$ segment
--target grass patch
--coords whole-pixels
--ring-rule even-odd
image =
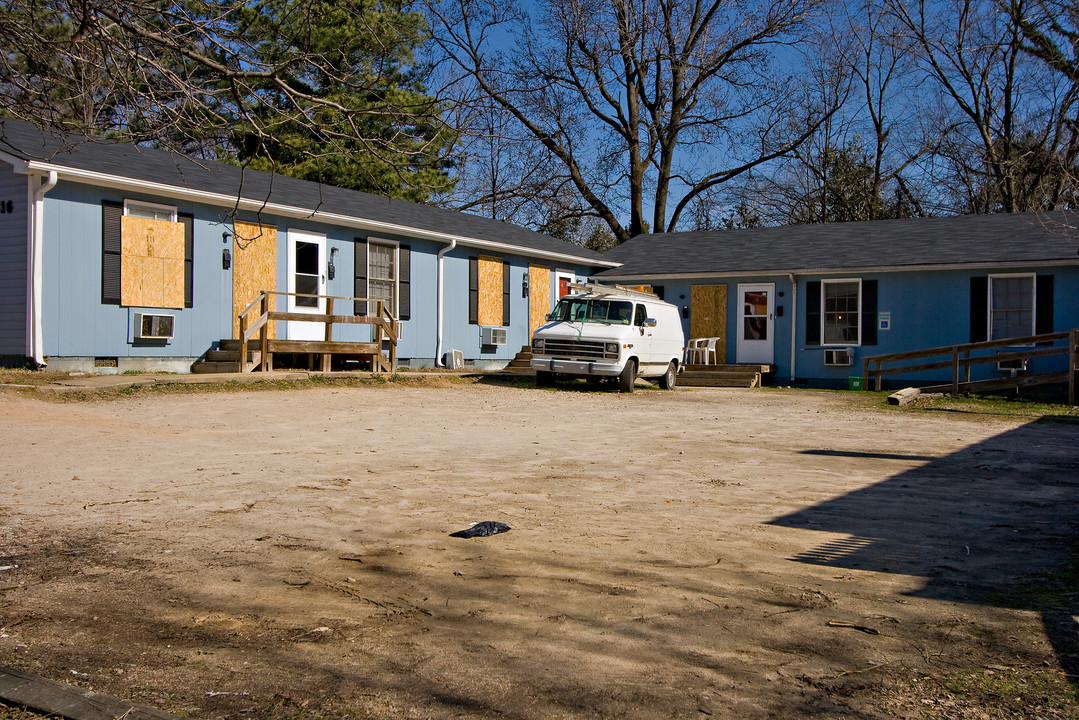
[[[1036,419],[1045,417],[1072,418],[1079,419],[1079,408],[1068,405],[1040,402],[1013,396],[973,395],[927,397],[921,398],[906,409],[910,411],[919,411],[952,412],[973,414]]]

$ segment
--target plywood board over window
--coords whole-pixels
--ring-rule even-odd
[[[551,288],[550,269],[544,266],[530,265],[528,270],[529,284],[529,337],[538,327],[546,322],[546,317],[551,309]]]
[[[277,227],[235,221],[233,231],[233,336],[239,338],[239,314],[264,290],[275,290],[277,286],[276,280],[277,262],[276,256],[277,244]],[[275,338],[275,321],[270,321],[268,328],[268,337]],[[269,310],[275,310],[275,296],[270,296]]]
[[[121,305],[154,308],[183,308],[185,300],[184,281],[185,231],[183,223],[137,217],[126,216],[121,219]]]
[[[501,326],[503,322],[503,297],[504,285],[503,276],[504,268],[502,259],[497,257],[479,256],[479,310],[478,325]]]
[[[720,340],[716,344],[717,362],[725,363],[727,299],[727,285],[694,285],[691,289],[690,322],[690,338],[716,337]]]

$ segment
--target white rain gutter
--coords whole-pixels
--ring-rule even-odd
[[[46,365],[43,348],[42,289],[43,269],[44,195],[58,183],[58,173],[54,170],[50,170],[37,188],[33,190],[33,175],[28,187],[28,193],[31,197],[30,210],[30,243],[28,251],[27,338],[27,356],[33,360],[38,368]]]
[[[796,351],[797,329],[797,320],[798,316],[797,309],[797,282],[794,274],[792,273],[787,276],[792,284],[791,321],[792,330],[790,356],[790,378],[792,385],[796,380]]]
[[[436,294],[436,333],[435,366],[439,367],[444,366],[442,359],[443,329],[444,283],[444,256],[456,247],[457,239],[451,237],[447,246],[439,251],[436,260],[437,273]]]
[[[582,258],[571,254],[529,248],[518,245],[411,227],[401,224],[370,220],[358,217],[242,197],[236,195],[189,189],[163,183],[136,181],[109,174],[66,167],[45,162],[15,160],[29,172],[62,172],[66,180],[81,182],[117,189],[157,195],[290,218],[309,220],[381,234],[388,233],[441,242],[450,242],[480,248],[551,260],[567,261],[607,268],[619,267],[621,263],[608,260],[590,259],[582,263]]]

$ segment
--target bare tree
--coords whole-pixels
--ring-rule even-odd
[[[836,107],[817,85],[804,83],[793,70],[806,63],[798,43],[820,10],[821,0],[777,0],[748,3],[725,0],[551,0],[529,10],[514,0],[428,0],[434,37],[456,79],[460,97],[493,103],[556,159],[589,213],[603,220],[620,243],[653,227],[657,231],[675,230],[690,204],[702,194],[798,147]]]
[[[942,121],[952,127],[939,151],[951,171],[944,180],[957,193],[956,211],[980,213],[1062,209],[1074,194],[1073,169],[1079,150],[1076,137],[1077,99],[1075,79],[1050,73],[1024,51],[1024,34],[1053,22],[1045,13],[1033,19],[1029,12],[1039,4],[1025,0],[1000,0],[992,3],[979,0],[891,0],[891,9],[915,44],[924,70],[935,82],[950,117]]]

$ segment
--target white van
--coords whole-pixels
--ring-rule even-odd
[[[570,286],[574,293],[561,298],[551,314],[547,316],[548,322],[533,333],[531,341],[531,366],[536,372],[537,385],[547,385],[556,377],[617,378],[621,392],[633,392],[636,377],[657,378],[662,389],[673,389],[683,356],[685,343],[678,307],[659,300],[654,294],[610,286],[590,284]]]

